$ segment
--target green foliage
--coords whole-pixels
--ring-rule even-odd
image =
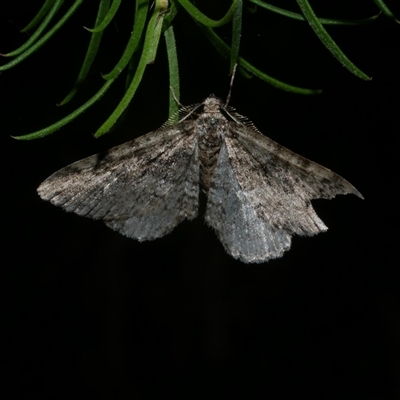
[[[254,76],[267,83],[280,89],[305,95],[318,94],[321,90],[296,87],[273,78],[240,56],[240,46],[242,33],[243,6],[245,1],[259,7],[259,12],[270,12],[301,21],[307,22],[324,45],[344,67],[359,78],[366,80],[370,79],[365,73],[352,63],[330,36],[323,26],[330,25],[359,25],[373,22],[382,13],[393,20],[398,21],[382,0],[373,0],[380,10],[378,14],[366,19],[352,20],[323,19],[316,16],[308,0],[296,0],[301,14],[282,9],[260,0],[232,0],[229,8],[224,16],[218,20],[211,19],[203,13],[189,0],[156,0],[154,6],[151,0],[136,0],[131,34],[125,49],[120,59],[109,73],[103,75],[105,83],[91,99],[58,122],[41,130],[15,138],[22,140],[29,140],[43,137],[52,133],[76,118],[100,99],[123,71],[127,76],[126,91],[115,109],[94,135],[98,137],[108,132],[126,110],[143,78],[147,65],[156,61],[157,52],[163,35],[166,44],[171,91],[169,111],[170,119],[177,115],[180,87],[178,57],[173,28],[173,24],[177,15],[187,13],[201,29],[219,54],[229,60],[229,67],[232,74],[236,65],[243,76]],[[63,27],[66,22],[77,12],[84,0],[76,0],[58,21],[54,22],[56,16],[63,4],[63,0],[46,1],[37,14],[22,31],[31,31],[31,36],[20,48],[1,56],[14,58],[0,67],[0,72],[12,68],[38,50]],[[59,106],[65,104],[72,99],[87,76],[98,52],[101,44],[102,35],[118,13],[122,0],[101,0],[92,4],[98,7],[95,25],[92,29],[84,28],[92,35],[87,51],[74,85]],[[228,24],[232,24],[232,35],[229,44],[225,43],[215,29]]]

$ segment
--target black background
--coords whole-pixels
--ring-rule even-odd
[[[272,139],[346,177],[365,197],[364,202],[354,196],[341,196],[331,201],[316,200],[313,205],[330,231],[312,238],[294,237],[291,250],[282,258],[258,265],[245,265],[231,258],[201,218],[179,225],[171,234],[157,241],[141,243],[125,238],[99,222],[68,214],[39,199],[35,188],[54,171],[70,163],[158,128],[167,119],[168,81],[165,47],[161,44],[155,64],[149,66],[125,119],[112,133],[96,141],[92,135],[122,98],[123,76],[99,103],[74,122],[50,136],[36,141],[18,141],[9,137],[33,132],[59,120],[92,96],[102,83],[100,73],[109,71],[122,53],[133,23],[133,2],[124,2],[114,22],[106,30],[100,52],[87,82],[71,104],[60,108],[54,105],[70,90],[80,66],[90,36],[81,26],[93,26],[97,2],[87,1],[70,21],[45,47],[17,66],[0,74],[1,189],[3,302],[1,363],[6,367],[6,398],[75,399],[93,397],[97,399],[267,399],[398,399],[400,395],[400,313],[398,245],[398,169],[400,62],[400,25],[381,15],[373,24],[354,27],[328,27],[329,32],[353,62],[374,79],[363,82],[341,66],[323,46],[306,23],[290,20],[245,4],[241,55],[261,70],[292,85],[324,89],[320,96],[303,96],[278,90],[255,78],[249,80],[237,75],[230,104]],[[181,72],[181,101],[185,104],[198,103],[212,92],[224,99],[229,89],[228,63],[219,56],[183,9],[174,24]],[[0,8],[0,52],[12,51],[28,38],[17,31],[35,15],[41,1],[2,1]],[[374,2],[358,1],[315,1],[318,16],[337,18],[364,18],[378,13]],[[196,3],[210,17],[221,18],[230,1]],[[274,2],[278,5],[297,12],[295,1]],[[229,42],[230,25],[217,31]],[[400,16],[400,8],[396,1],[386,2]]]

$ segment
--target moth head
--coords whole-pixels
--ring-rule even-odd
[[[219,113],[221,108],[222,107],[223,107],[223,101],[212,94],[206,98],[202,103],[203,107],[204,113]]]

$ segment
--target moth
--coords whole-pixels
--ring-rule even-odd
[[[141,241],[152,240],[168,234],[185,219],[192,220],[198,215],[200,189],[207,195],[205,217],[206,223],[213,228],[226,251],[233,257],[247,263],[261,263],[281,256],[291,247],[291,238],[294,234],[309,236],[328,230],[314,210],[310,200],[321,198],[329,199],[341,194],[353,194],[363,199],[359,191],[343,178],[330,170],[287,149],[265,136],[245,117],[237,113],[234,108],[226,106],[215,95],[210,95],[203,102],[181,109],[178,123],[165,123],[161,128],[102,153],[85,158],[59,170],[44,181],[37,190],[40,197],[69,212],[104,221],[106,225],[126,236]]]

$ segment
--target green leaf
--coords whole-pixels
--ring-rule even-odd
[[[144,42],[141,56],[135,74],[129,87],[118,105],[111,115],[96,132],[94,136],[99,137],[110,131],[110,130],[128,106],[132,99],[141,81],[151,53],[156,51],[150,47],[154,44],[154,32],[158,20],[160,9],[156,7],[150,20],[147,28]]]
[[[109,0],[101,0],[101,2],[106,1],[107,1],[107,11],[108,10],[107,14],[103,16],[102,20],[96,20],[95,26],[96,27],[92,29],[85,27],[84,28],[90,32],[94,33],[98,33],[102,31],[107,27],[114,17],[121,3],[121,0],[113,0],[111,7],[108,7],[109,5]],[[101,3],[100,6],[101,8]]]
[[[148,64],[152,64],[155,60],[163,26],[164,17],[168,6],[168,0],[156,0],[155,5],[155,12],[157,11],[158,13],[155,24],[152,43],[150,45],[150,51],[149,53]]]
[[[247,61],[240,56],[238,59],[238,65],[243,67],[254,75],[271,85],[280,89],[300,94],[309,95],[319,94],[323,91],[320,90],[302,88],[293,86],[283,82],[271,77],[259,70]],[[230,49],[228,45],[216,34],[212,28],[206,27],[201,27],[210,41],[220,54],[227,58],[230,56]]]
[[[180,4],[176,1],[178,0],[171,0],[171,4],[169,9],[164,19],[164,24],[163,29],[164,31],[167,30],[172,23],[177,14],[180,7]]]
[[[233,0],[232,4],[226,15],[219,20],[213,20],[208,17],[199,10],[188,0],[177,0],[186,11],[198,22],[206,26],[211,27],[219,27],[224,25],[228,23],[232,20],[236,7],[237,0]]]
[[[24,44],[17,49],[6,54],[1,54],[2,56],[7,57],[13,57],[17,56],[22,53],[34,44],[47,27],[61,6],[64,0],[56,0],[53,6],[45,17],[43,21],[36,31],[34,32]]]
[[[230,68],[230,73],[232,74],[235,66],[237,62],[239,55],[240,43],[242,31],[242,20],[243,6],[243,2],[244,1],[240,0],[236,2],[236,7],[234,11],[232,23],[232,43],[231,47]]]
[[[115,79],[125,68],[129,63],[140,42],[143,33],[149,7],[149,0],[137,0],[136,6],[135,19],[133,29],[127,45],[123,54],[113,70],[108,73],[103,75],[103,78],[107,80],[111,79]]]
[[[329,35],[320,22],[316,16],[309,3],[307,0],[296,0],[307,21],[318,37],[325,46],[343,66],[356,76],[367,81],[372,79],[368,76],[351,62],[334,41]]]
[[[29,31],[39,24],[45,17],[52,6],[54,2],[53,0],[45,0],[45,2],[39,11],[35,16],[25,27],[20,30],[20,32],[27,32]]]
[[[52,29],[50,30],[40,39],[27,50],[18,57],[6,64],[0,67],[0,72],[11,68],[18,64],[24,60],[35,52],[47,42],[68,20],[76,11],[83,2],[83,0],[75,0],[74,3],[63,17],[59,21],[58,23],[54,25]]]
[[[300,14],[289,11],[269,4],[264,2],[260,0],[248,0],[248,1],[261,7],[268,10],[295,20],[306,21],[306,19]],[[349,26],[366,24],[371,22],[375,20],[379,17],[380,13],[373,16],[363,19],[347,20],[318,18],[321,24],[326,25],[347,25]]]
[[[20,136],[13,136],[14,139],[21,140],[31,140],[45,137],[53,133],[61,128],[75,119],[79,116],[101,98],[106,92],[114,81],[115,80],[110,80],[105,82],[102,88],[90,99],[80,107],[70,114],[62,119],[51,125],[45,128],[35,132],[28,134]]]
[[[375,3],[386,16],[393,20],[397,23],[400,23],[400,22],[386,5],[383,0],[374,0]]]
[[[176,101],[175,98],[179,101],[180,97],[180,90],[179,69],[176,46],[174,34],[172,25],[164,33],[168,58],[169,72],[170,90],[171,88],[169,99],[169,118],[171,121],[175,118],[175,123],[178,117],[179,105]]]
[[[76,93],[89,72],[97,53],[101,40],[103,31],[98,31],[100,32],[92,33],[90,42],[81,68],[77,78],[69,94],[58,104],[59,106],[64,105],[72,99]],[[109,9],[110,4],[110,0],[103,0],[99,2],[99,7],[96,19],[96,24],[103,20]]]

